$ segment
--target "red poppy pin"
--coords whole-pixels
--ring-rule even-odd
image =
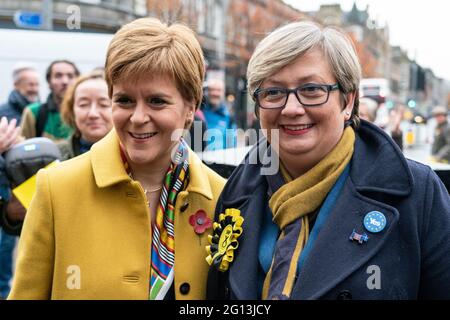
[[[206,230],[212,227],[212,220],[209,218],[204,210],[200,209],[196,213],[191,215],[189,218],[189,222],[194,228],[195,233],[199,235],[203,234]]]

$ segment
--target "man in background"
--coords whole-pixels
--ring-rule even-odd
[[[34,103],[25,108],[22,118],[21,126],[22,130],[21,133],[26,139],[41,136],[49,138],[56,142],[68,138],[72,132],[69,127],[62,123],[59,109],[65,93],[67,89],[79,75],[79,71],[73,62],[66,60],[56,60],[51,63],[46,72],[46,78],[51,92],[44,103]]]
[[[0,106],[0,118],[4,116],[10,121],[15,118],[18,124],[19,123],[22,115],[22,113],[26,106],[39,100],[39,74],[32,66],[24,65],[19,65],[14,68],[12,76],[13,80],[14,88],[9,95],[8,101],[1,105]]]
[[[207,150],[217,150],[235,147],[237,143],[236,140],[236,125],[230,113],[224,100],[225,94],[225,86],[223,81],[219,79],[210,79],[207,83],[207,90],[205,102],[202,110],[206,121],[208,130],[207,133]]]

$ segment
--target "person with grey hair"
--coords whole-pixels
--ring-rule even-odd
[[[7,117],[10,122],[14,118],[19,124],[22,113],[25,107],[30,104],[39,100],[39,74],[32,66],[24,65],[20,65],[15,68],[12,74],[14,87],[9,96],[8,101],[0,106],[0,117],[3,116]]]
[[[450,298],[450,198],[444,185],[429,167],[406,159],[389,136],[377,126],[359,118],[359,85],[361,69],[353,44],[345,33],[334,27],[324,27],[312,22],[303,21],[291,23],[275,30],[259,43],[250,60],[247,72],[248,90],[253,98],[264,135],[230,177],[217,204],[213,235],[207,248],[207,261],[210,265],[207,295],[208,299],[391,299]],[[267,158],[280,161],[278,170],[272,175],[265,170]]]

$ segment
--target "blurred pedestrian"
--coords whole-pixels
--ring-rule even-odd
[[[79,71],[73,62],[66,60],[56,60],[51,63],[46,72],[46,78],[51,92],[48,96],[46,102],[42,103],[34,103],[25,108],[22,118],[21,125],[21,133],[26,139],[41,136],[49,138],[55,141],[62,140],[68,138],[72,132],[67,126],[62,123],[60,113],[60,105],[64,97],[65,92],[69,86],[79,75]]]
[[[432,147],[432,156],[434,161],[448,163],[450,162],[450,128],[447,117],[448,111],[446,107],[441,106],[437,106],[432,110],[432,114],[436,121],[437,126],[436,127],[434,137],[434,141]]]
[[[403,134],[400,125],[403,118],[403,107],[399,106],[398,110],[395,109],[391,111],[389,118],[388,125],[385,126],[384,130],[388,132],[393,140],[398,145],[401,150],[403,150]],[[360,119],[368,121],[374,123],[377,115],[377,111],[378,105],[376,101],[370,98],[362,97],[359,102],[359,115]]]
[[[202,98],[202,86],[204,75],[204,59],[201,48],[192,30],[180,24],[165,25],[153,18],[142,18],[125,25],[115,34],[108,48],[105,69],[109,95],[112,99],[112,116],[114,128],[105,138],[94,144],[89,152],[38,173],[36,194],[27,213],[19,246],[16,273],[10,299],[201,299],[205,297],[208,266],[205,261],[204,247],[211,232],[211,220],[216,203],[225,181],[204,165],[194,152],[188,148],[181,137],[184,130],[189,128]]]
[[[13,118],[9,123],[6,117],[1,117],[0,122],[0,216],[4,216],[8,212],[16,211],[14,206],[15,201],[11,196],[11,189],[10,182],[6,174],[5,162],[1,154],[7,150],[12,146],[19,141],[19,132],[20,128],[16,126],[16,119]],[[10,283],[13,273],[12,267],[13,263],[13,253],[16,241],[16,237],[7,233],[4,228],[3,223],[0,223],[0,299],[4,299],[8,296],[10,289]]]
[[[359,118],[358,105],[361,69],[355,49],[345,32],[332,27],[323,27],[308,20],[288,24],[272,32],[258,44],[250,60],[247,71],[248,89],[256,103],[262,128],[270,145],[261,140],[249,153],[227,182],[217,204],[215,227],[207,259],[211,266],[208,281],[208,298],[289,300],[304,299],[450,299],[450,197],[444,185],[430,167],[406,159],[392,140],[378,127]],[[280,166],[273,171],[267,170],[269,159]]]
[[[237,145],[236,136],[236,131],[237,127],[229,111],[224,99],[225,97],[225,85],[222,80],[213,78],[208,80],[207,85],[207,91],[205,95],[205,103],[202,108],[206,121],[208,129],[207,134],[207,150],[218,150],[228,148],[232,148]]]
[[[380,103],[378,106],[375,121],[374,119],[374,124],[376,124],[376,125],[384,130],[387,129],[387,128],[389,124],[389,110],[386,104],[387,103]]]
[[[401,128],[401,124],[403,120],[404,114],[405,106],[400,104],[390,111],[389,118],[389,123],[388,132],[396,144],[399,146],[400,150],[403,150],[403,132]]]
[[[91,146],[96,142],[103,138],[112,128],[112,108],[111,101],[108,95],[108,89],[107,84],[102,75],[98,73],[94,73],[77,78],[75,82],[67,91],[61,107],[61,115],[64,122],[73,129],[74,133],[66,140],[59,143],[58,145],[61,151],[63,160],[72,158],[90,150]]]
[[[375,121],[377,112],[378,105],[376,101],[370,98],[365,97],[361,97],[363,98],[360,98],[359,109],[359,118],[373,123]]]
[[[9,95],[8,101],[0,106],[0,155],[22,139],[19,135],[20,127],[16,124],[20,123],[23,110],[30,103],[38,101],[39,97],[39,76],[37,71],[31,66],[27,64],[19,64],[14,69],[12,75],[14,88]],[[0,229],[0,299],[8,296],[10,288],[9,284],[13,274],[12,266],[13,262],[13,253],[16,241],[16,236],[7,233],[3,223]],[[9,214],[15,215],[18,214],[22,215],[24,211],[17,199],[11,193],[11,185],[9,180],[6,175],[5,168],[0,165],[0,218]]]
[[[10,121],[14,119],[20,124],[22,113],[25,107],[31,103],[39,101],[39,74],[33,67],[25,65],[18,65],[13,72],[13,78],[14,88],[9,95],[8,101],[0,106],[0,118],[4,116]]]

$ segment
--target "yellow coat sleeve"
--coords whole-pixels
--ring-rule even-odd
[[[50,193],[50,186],[48,182],[48,177],[45,170],[40,170],[37,176],[37,185],[36,192],[26,216],[20,238],[19,245],[16,268],[12,289],[8,299],[51,299],[55,246],[54,233],[54,224]]]

